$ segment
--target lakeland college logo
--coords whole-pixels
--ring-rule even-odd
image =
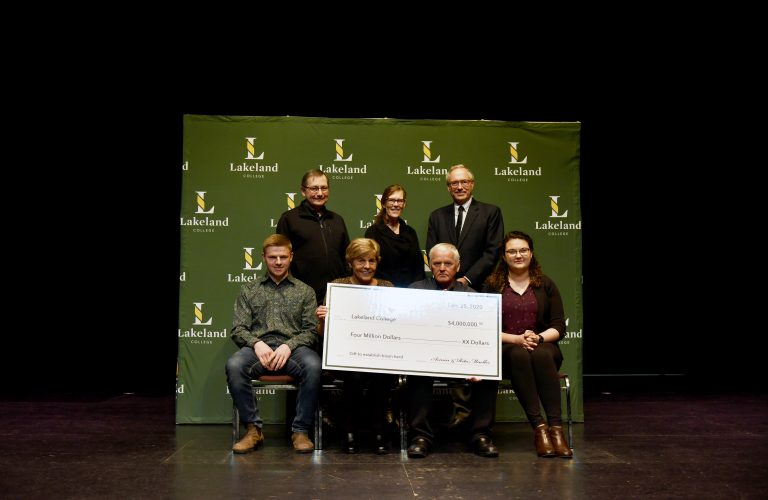
[[[199,329],[194,326],[211,326],[213,321],[213,316],[208,317],[206,321],[203,311],[203,307],[204,303],[200,302],[194,302],[194,318],[191,327],[186,330],[178,329],[178,338],[189,338],[191,344],[212,344],[214,338],[219,339],[227,339],[228,337],[226,328],[222,330],[216,330],[204,328]]]
[[[241,174],[243,178],[256,179],[265,179],[264,173],[275,173],[279,172],[279,163],[275,162],[274,164],[260,163],[265,157],[265,152],[261,148],[257,148],[256,141],[257,137],[245,137],[245,161],[241,163],[230,162],[229,171]]]
[[[421,140],[421,147],[423,156],[419,166],[406,165],[406,171],[407,175],[422,176],[418,180],[435,182],[441,180],[447,173],[447,169],[438,167],[441,160],[441,155],[434,156],[431,140]]]
[[[205,200],[207,191],[195,191],[195,210],[191,218],[180,217],[180,225],[183,227],[190,227],[193,232],[215,232],[217,228],[230,226],[228,217],[222,218],[211,217],[215,214],[215,206]]]
[[[559,201],[560,195],[549,195],[549,207],[551,211],[549,217],[551,219],[555,219],[555,221],[551,220],[541,221],[535,221],[535,229],[548,231],[546,235],[553,236],[566,236],[569,234],[568,230],[581,230],[581,220],[574,222],[566,222],[569,210],[562,210]]]
[[[353,161],[353,153],[345,153],[344,146],[345,138],[334,139],[335,155],[333,161],[330,165],[318,164],[318,168],[329,176],[329,180],[353,180],[355,176],[349,175],[328,175],[331,174],[367,174],[367,165],[357,166],[353,166],[348,163]]]

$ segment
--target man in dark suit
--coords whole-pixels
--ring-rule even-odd
[[[461,164],[450,167],[446,179],[447,188],[453,200],[452,204],[437,209],[432,212],[429,219],[426,243],[427,252],[437,243],[450,243],[456,246],[461,256],[461,265],[456,280],[479,290],[497,262],[504,234],[503,220],[500,208],[494,205],[481,202],[473,198],[474,176],[470,169]],[[469,388],[459,388],[452,391],[454,406],[454,414],[448,428],[456,428],[466,422],[469,415]]]
[[[472,195],[474,187],[474,175],[466,166],[459,164],[451,167],[446,177],[447,189],[453,199],[453,203],[435,210],[430,215],[427,234],[426,247],[427,251],[438,243],[453,243],[457,248],[461,256],[461,267],[458,274],[458,280],[479,289],[497,262],[504,233],[502,213],[499,207],[476,200]]]

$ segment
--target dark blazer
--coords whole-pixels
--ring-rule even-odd
[[[479,289],[486,278],[492,271],[497,262],[504,235],[503,219],[500,208],[494,205],[481,202],[473,198],[463,224],[460,241],[456,241],[455,233],[454,204],[439,208],[432,212],[429,219],[426,243],[427,253],[436,243],[452,243],[459,249],[461,266],[456,278],[467,277],[473,286]]]

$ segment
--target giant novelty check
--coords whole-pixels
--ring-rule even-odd
[[[456,378],[479,377],[485,379],[501,379],[501,295],[461,292],[453,292],[339,284],[328,284],[326,298],[328,312],[325,322],[322,369],[418,375]]]

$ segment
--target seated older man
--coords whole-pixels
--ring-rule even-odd
[[[495,416],[498,381],[472,378],[472,391],[470,402],[472,416],[470,442],[474,452],[482,457],[498,457],[498,450],[491,438]],[[433,377],[409,376],[408,383],[410,397],[409,416],[411,439],[407,452],[410,458],[422,458],[427,456],[432,446],[434,434],[428,418],[432,408],[433,384]],[[453,244],[441,243],[432,247],[429,254],[430,266],[434,277],[412,283],[409,288],[431,290],[470,292],[476,291],[461,281],[456,281],[455,277],[460,267],[460,258],[458,250]]]

